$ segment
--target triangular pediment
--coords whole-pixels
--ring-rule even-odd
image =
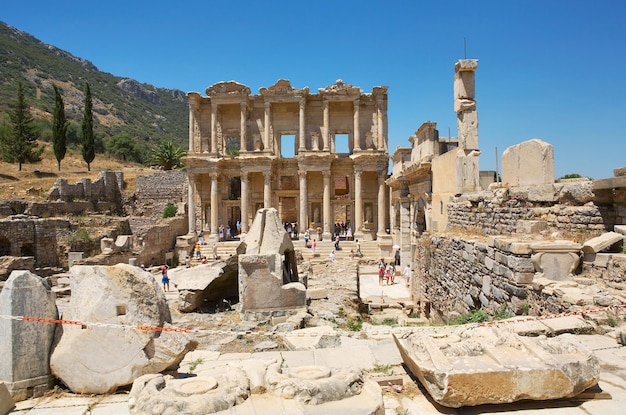
[[[293,96],[299,96],[308,94],[310,88],[306,87],[302,89],[293,88],[289,80],[284,79],[280,79],[273,85],[267,88],[260,88],[259,91],[261,95],[268,96],[282,95]]]
[[[209,96],[224,95],[250,95],[250,88],[247,86],[239,83],[235,81],[222,81],[208,87],[206,90],[206,94]]]

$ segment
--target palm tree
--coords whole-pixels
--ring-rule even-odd
[[[150,162],[156,165],[162,166],[164,170],[170,170],[174,168],[183,166],[182,159],[186,154],[184,150],[175,146],[171,140],[164,143],[157,144],[150,152]]]

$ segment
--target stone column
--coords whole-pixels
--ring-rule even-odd
[[[353,119],[354,117],[353,124],[353,134],[354,146],[354,150],[360,150],[360,137],[359,120],[360,100],[356,98],[353,102],[354,106]]]
[[[189,128],[188,147],[188,151],[190,152],[194,152],[193,141],[194,136],[195,132],[195,122],[193,110],[193,106],[189,103]]]
[[[300,200],[299,207],[299,222],[298,227],[301,238],[308,227],[308,215],[307,208],[308,204],[307,193],[307,171],[299,171],[300,187],[300,192],[299,196]]]
[[[270,102],[266,101],[264,104],[264,147],[265,151],[270,150]]]
[[[355,170],[354,174],[355,182],[355,223],[354,227],[353,232],[355,239],[362,239],[363,237],[362,231],[363,217],[363,211],[362,188],[362,170]]]
[[[264,180],[264,208],[270,208],[271,206],[272,195],[271,194],[271,172],[267,171],[263,172]]]
[[[211,145],[210,152],[216,155],[217,151],[217,110],[218,108],[217,103],[212,102],[211,105]]]
[[[385,215],[386,211],[385,206],[385,176],[384,172],[378,172],[378,200],[377,204],[378,218],[378,235],[386,235],[385,228]]]
[[[377,141],[377,149],[380,150],[384,149],[384,141],[383,108],[383,101],[382,97],[378,96],[377,99],[377,136],[378,134]]]
[[[249,193],[249,189],[248,172],[242,172],[241,175],[241,228],[241,232],[244,234],[248,232],[248,215]]]
[[[330,199],[331,192],[330,185],[331,173],[329,170],[325,170],[321,173],[323,173],[323,238],[331,238],[330,225],[331,210]]]
[[[195,230],[196,224],[195,203],[196,183],[196,175],[190,173],[188,176],[188,234],[192,235],[196,234]]]
[[[329,105],[329,101],[325,99],[323,101],[323,132],[322,130],[323,136],[323,151],[329,151],[329,126],[330,122]]]
[[[218,192],[218,181],[219,173],[210,173],[211,181],[211,239],[216,241],[219,239],[218,230],[219,207]]]
[[[302,97],[299,102],[299,147],[298,152],[305,151],[306,149],[305,126],[305,110],[306,98]]]
[[[246,140],[246,136],[247,132],[246,130],[247,102],[244,101],[240,103],[241,108],[240,119],[240,151],[247,151]]]

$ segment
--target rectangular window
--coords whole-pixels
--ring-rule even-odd
[[[295,134],[281,134],[281,141],[280,145],[281,155],[282,158],[292,158],[295,156],[296,148],[296,138]]]
[[[239,155],[240,149],[240,137],[229,137],[227,138],[226,147],[226,154],[229,155],[235,156]]]
[[[335,134],[335,153],[340,154],[350,154],[349,141],[349,135],[347,134]]]

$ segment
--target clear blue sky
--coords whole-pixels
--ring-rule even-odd
[[[475,80],[482,170],[495,170],[495,152],[532,138],[539,138],[554,145],[556,177],[573,172],[599,179],[613,176],[613,168],[626,166],[626,76],[626,1],[555,0],[375,1],[308,0],[270,1],[116,1],[27,1],[7,0],[0,9],[1,20],[46,42],[92,62],[101,70],[157,86],[204,93],[206,87],[221,80],[235,80],[249,86],[254,93],[284,77],[295,87],[316,90],[340,79],[370,92],[373,86],[389,85],[389,148],[409,147],[408,137],[425,121],[437,121],[441,136],[456,135],[456,116],[453,110],[453,65],[460,57],[480,60]]]

